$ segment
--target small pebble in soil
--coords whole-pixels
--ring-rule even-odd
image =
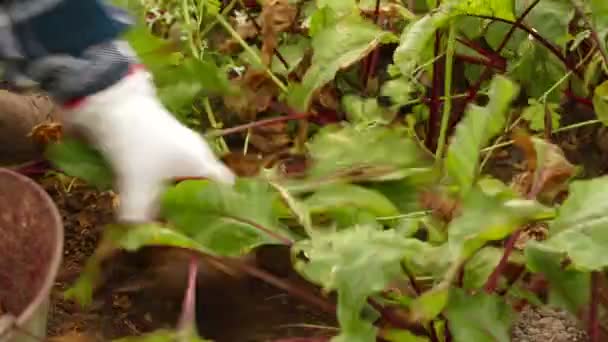
[[[589,341],[586,333],[579,325],[576,319],[565,311],[547,308],[536,308],[527,306],[520,314],[514,326],[512,333],[512,342],[585,342]]]

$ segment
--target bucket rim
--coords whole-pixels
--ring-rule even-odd
[[[54,285],[63,257],[64,237],[64,228],[62,219],[58,209],[50,196],[40,185],[30,178],[6,168],[0,168],[0,176],[7,176],[12,177],[31,186],[32,191],[36,192],[42,199],[44,203],[42,203],[50,213],[52,226],[55,231],[56,239],[54,248],[44,281],[41,287],[37,292],[34,298],[18,316],[15,322],[17,326],[22,326],[29,322],[39,309],[49,297],[51,290]]]

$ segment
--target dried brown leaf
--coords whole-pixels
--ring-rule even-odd
[[[249,69],[242,75],[230,81],[240,90],[239,94],[223,96],[224,104],[227,109],[237,114],[241,120],[249,122],[255,119],[259,113],[267,110],[275,97],[278,95],[278,90],[276,85],[263,70]]]
[[[441,219],[446,222],[450,222],[454,218],[460,214],[461,203],[455,199],[450,197],[446,194],[435,190],[429,190],[421,193],[419,197],[419,202],[421,207],[427,210],[432,210],[433,215]]]
[[[520,131],[516,131],[513,136],[514,144],[522,150],[526,159],[528,167],[527,171],[533,174],[532,184],[526,196],[535,198],[539,196],[549,200],[553,200],[557,194],[567,188],[567,181],[574,175],[576,170],[575,166],[568,161],[560,147],[541,139],[533,137]]]
[[[274,52],[278,45],[278,34],[287,30],[292,26],[296,18],[297,10],[295,6],[289,4],[287,0],[269,0],[264,3],[262,12],[260,17],[261,21],[262,47],[261,59],[262,58],[263,65],[270,66]]]

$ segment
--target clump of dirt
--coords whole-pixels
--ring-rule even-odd
[[[512,332],[512,342],[587,342],[589,339],[585,331],[579,325],[576,319],[568,313],[562,310],[547,308],[539,308],[527,306],[520,314]]]

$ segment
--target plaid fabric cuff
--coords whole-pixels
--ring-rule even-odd
[[[0,0],[0,57],[7,62],[5,78],[10,82],[19,85],[25,83],[35,83],[48,92],[59,102],[64,102],[89,95],[108,87],[126,75],[131,64],[137,62],[136,58],[125,42],[117,39],[131,24],[130,18],[124,11],[106,5],[97,0]]]

